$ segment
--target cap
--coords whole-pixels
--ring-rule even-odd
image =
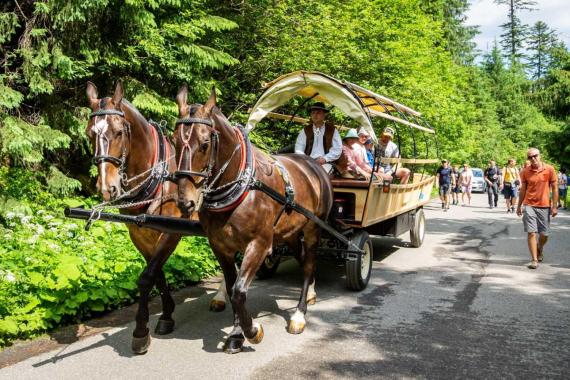
[[[362,135],[370,136],[369,132],[363,127],[362,127],[358,130],[358,134],[359,136]]]
[[[394,130],[392,128],[388,127],[384,128],[384,129],[382,133],[382,135],[387,135],[391,137],[394,137]]]

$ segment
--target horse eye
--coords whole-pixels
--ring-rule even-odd
[[[200,151],[205,152],[207,150],[209,143],[207,142],[203,143],[200,146]]]

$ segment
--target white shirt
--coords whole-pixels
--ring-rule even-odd
[[[399,155],[400,156],[398,147],[394,142],[390,141],[385,145],[382,145],[380,142],[379,149],[379,153],[382,158],[399,158]],[[385,163],[387,164],[382,164],[382,166],[386,172],[390,171],[392,167],[390,163]]]
[[[325,154],[324,147],[324,139],[325,127],[317,128],[313,125],[312,127],[314,136],[312,149],[311,152],[310,157],[315,159],[319,157],[324,157],[327,163],[336,161],[340,156],[342,152],[342,141],[336,128],[333,135],[332,144],[327,154]],[[298,135],[295,146],[295,153],[304,154],[306,145],[306,135],[303,128]]]

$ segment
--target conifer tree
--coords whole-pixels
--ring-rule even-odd
[[[523,10],[534,10],[533,6],[537,3],[535,0],[494,0],[496,4],[508,5],[508,21],[500,26],[503,30],[501,45],[506,53],[506,55],[512,63],[515,61],[520,61],[524,56],[523,50],[524,48],[524,41],[528,31],[528,26],[522,23],[518,15],[519,12]]]
[[[533,78],[539,80],[543,77],[546,72],[550,62],[551,51],[557,40],[554,30],[550,29],[546,23],[538,20],[530,30],[528,42],[529,58],[529,63]]]

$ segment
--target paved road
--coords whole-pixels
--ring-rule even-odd
[[[320,302],[309,308],[307,331],[299,336],[291,336],[284,330],[298,298],[300,274],[294,261],[284,263],[273,280],[254,283],[248,302],[258,321],[264,325],[265,339],[260,345],[247,347],[244,353],[226,356],[220,349],[224,335],[230,330],[231,316],[229,312],[214,314],[207,311],[211,293],[206,285],[187,290],[175,313],[178,329],[168,337],[153,337],[150,351],[145,356],[133,356],[129,349],[133,323],[126,323],[68,345],[60,345],[57,350],[41,354],[0,370],[0,379],[146,378],[263,379],[332,378],[567,378],[570,371],[570,213],[565,211],[553,221],[552,236],[545,254],[545,262],[535,272],[525,268],[528,258],[520,219],[503,211],[484,208],[486,196],[476,195],[472,207],[455,207],[444,214],[435,201],[427,207],[428,233],[423,248],[407,248],[407,237],[375,240],[375,258],[373,276],[367,289],[360,293],[345,290],[342,268],[322,264],[319,268],[317,290]],[[96,322],[99,327],[106,325],[104,320]]]

